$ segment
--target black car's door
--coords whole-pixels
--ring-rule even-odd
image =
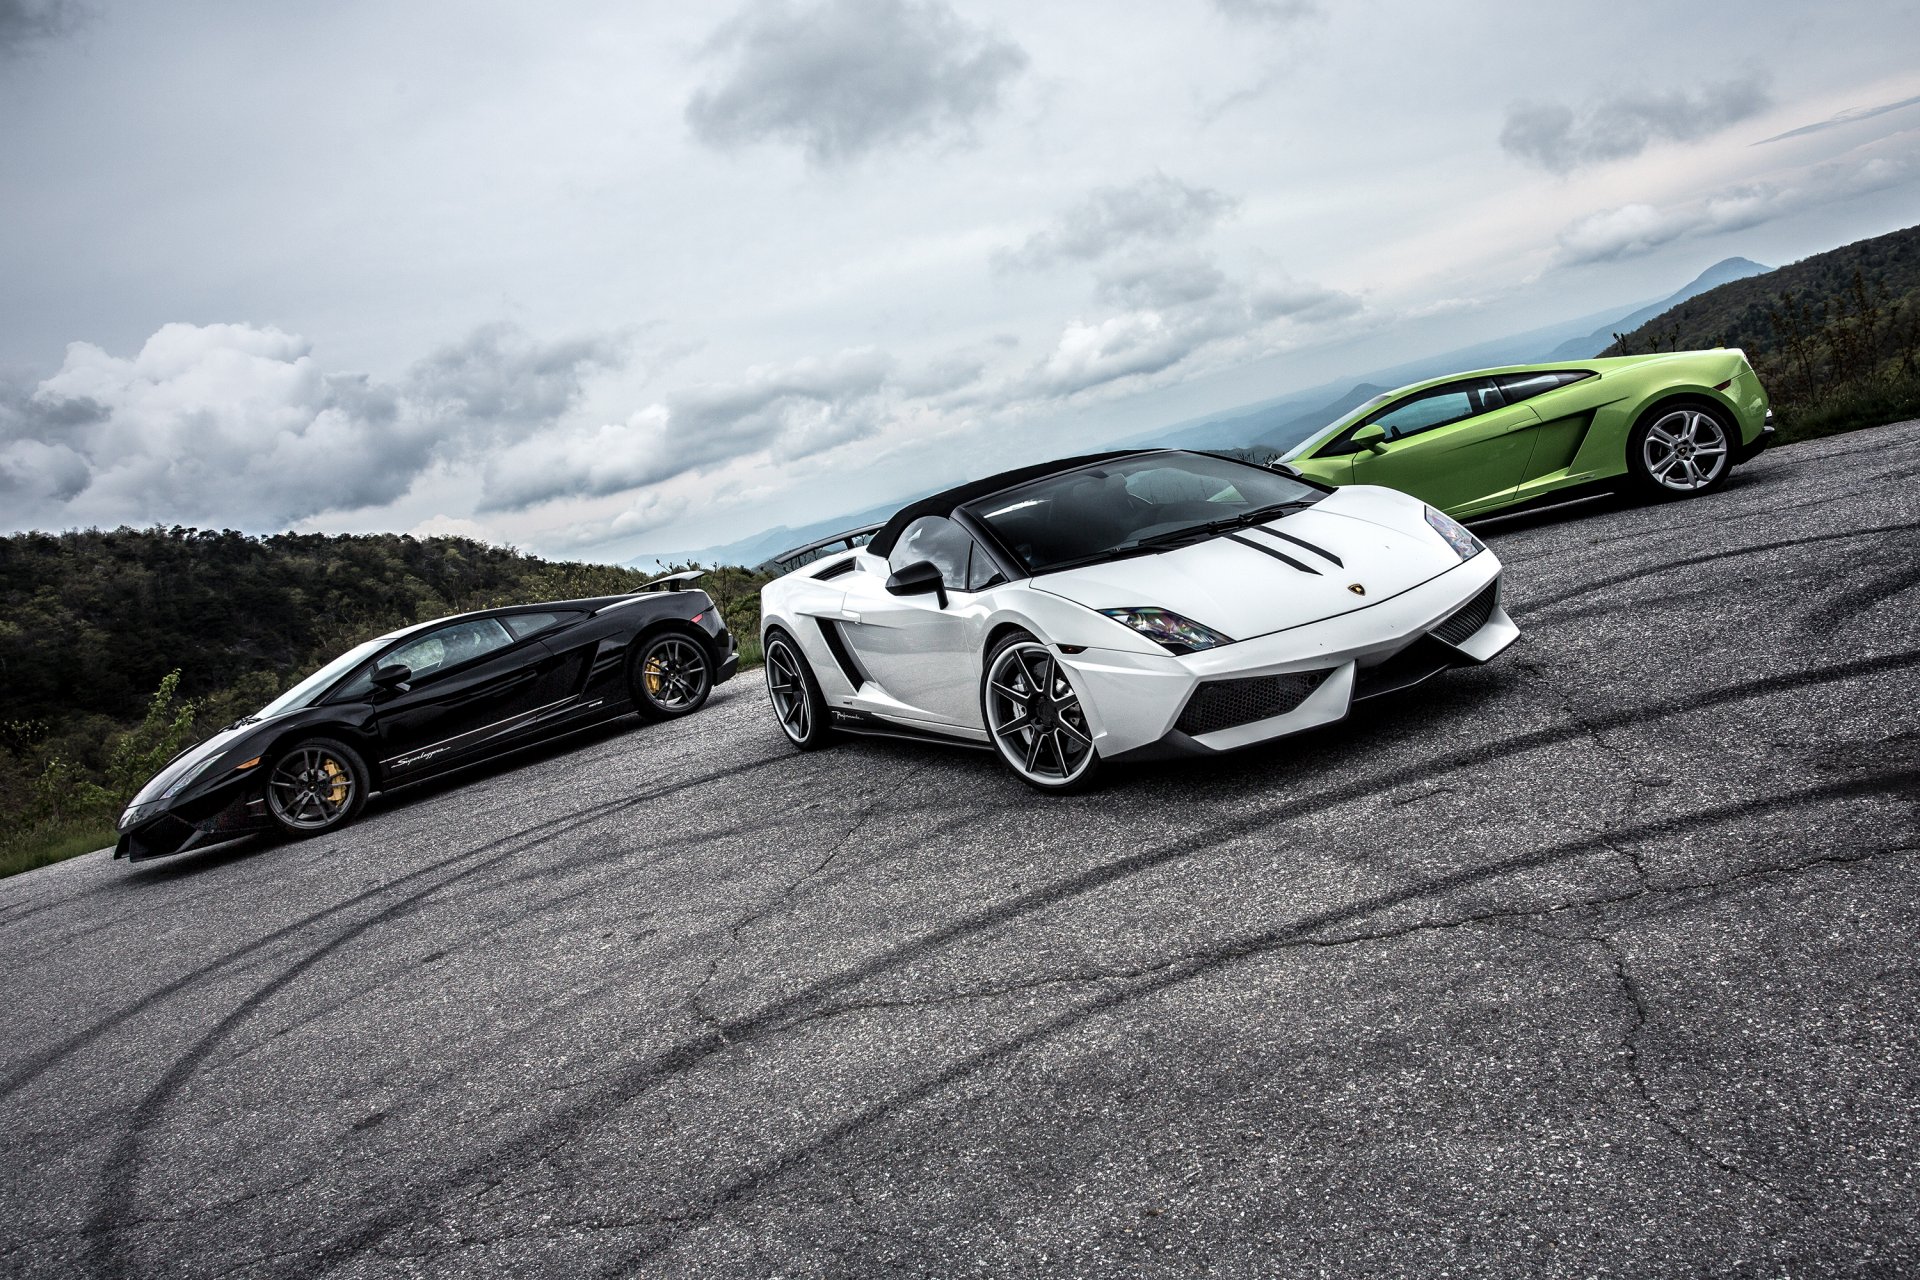
[[[491,617],[457,622],[409,639],[376,660],[376,665],[403,663],[413,672],[405,688],[373,693],[383,776],[392,780],[417,775],[502,748],[527,733],[556,692],[551,678],[558,659],[536,638],[517,641],[500,619]]]

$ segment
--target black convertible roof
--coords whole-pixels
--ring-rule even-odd
[[[907,525],[926,515],[948,516],[958,507],[982,497],[1035,480],[1113,459],[1160,451],[1152,449],[1128,449],[1111,451],[1058,460],[1011,470],[948,489],[919,500],[895,513],[868,544],[866,550],[885,558]]]

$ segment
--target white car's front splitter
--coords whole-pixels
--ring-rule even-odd
[[[1497,600],[1476,627],[1460,635],[1458,626],[1439,639],[1433,633],[1496,583],[1501,568],[1494,555],[1484,554],[1385,601],[1332,618],[1184,656],[1091,648],[1059,655],[1078,691],[1103,758],[1232,750],[1342,719],[1355,699],[1411,684],[1447,666],[1473,665],[1491,658],[1516,640],[1519,630]],[[1202,684],[1249,681],[1226,688],[1255,708],[1277,688],[1305,695],[1285,702],[1276,714],[1207,730],[1212,717],[1182,717]],[[1296,674],[1302,679],[1274,685],[1259,678]]]

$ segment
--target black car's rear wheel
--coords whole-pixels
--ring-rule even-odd
[[[1016,634],[999,643],[988,656],[981,694],[985,722],[996,751],[1017,776],[1042,791],[1065,792],[1087,787],[1101,764],[1079,697],[1053,651],[1029,635]]]
[[[707,699],[712,687],[712,660],[707,648],[692,636],[679,632],[667,632],[644,642],[634,660],[630,675],[631,691],[636,710],[645,718],[659,720],[686,715],[698,709]]]
[[[792,744],[801,750],[813,750],[826,744],[833,737],[824,698],[798,645],[784,631],[774,630],[768,633],[765,651],[765,671],[769,697],[780,724]]]
[[[315,737],[295,744],[278,755],[269,772],[266,798],[270,817],[280,831],[294,837],[313,836],[339,827],[356,817],[364,805],[369,788],[369,771],[356,750],[336,740]]]

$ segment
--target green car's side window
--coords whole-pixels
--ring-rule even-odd
[[[1489,378],[1431,388],[1377,412],[1362,423],[1380,425],[1386,432],[1388,439],[1397,439],[1469,418],[1498,407],[1504,403],[1499,390]]]
[[[1513,404],[1576,382],[1598,376],[1590,371],[1556,371],[1518,375],[1509,375],[1497,379],[1498,388],[1506,404]]]

